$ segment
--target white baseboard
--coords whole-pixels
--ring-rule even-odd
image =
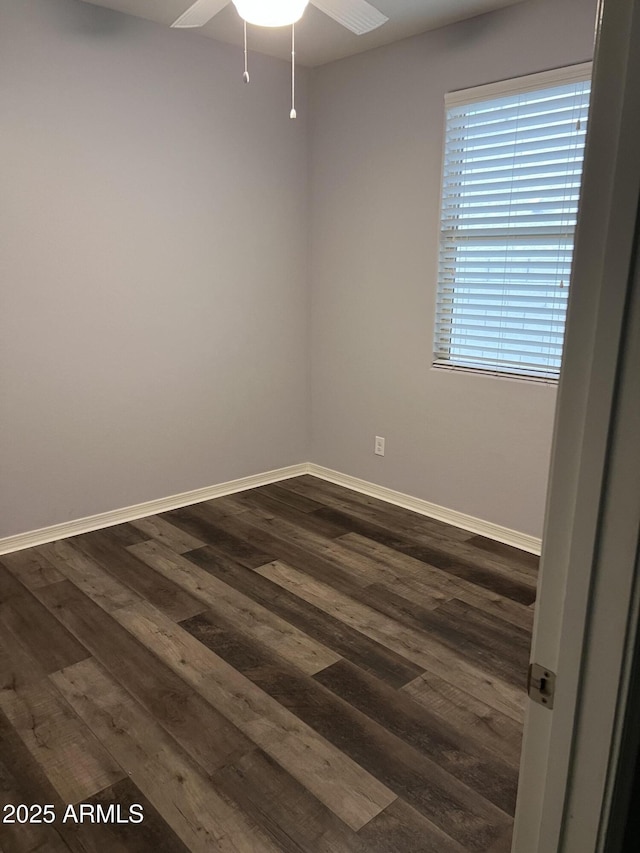
[[[311,463],[301,463],[294,465],[167,497],[62,523],[0,539],[0,555],[39,545],[163,512],[305,474],[311,475],[446,523],[535,554],[540,554],[541,543],[540,539],[382,486]]]
[[[99,529],[104,528],[211,499],[231,494],[308,473],[308,463],[300,463],[260,474],[249,476],[212,486],[206,487],[159,499],[66,522],[0,539],[0,555],[16,551]]]
[[[539,555],[541,550],[541,539],[426,501],[389,488],[385,487],[311,463],[307,467],[307,473],[314,476],[381,500],[413,511],[420,514],[509,545],[528,552]]]

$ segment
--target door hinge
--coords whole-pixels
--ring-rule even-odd
[[[527,691],[530,698],[534,701],[549,709],[553,708],[555,692],[556,674],[542,666],[536,663],[531,663],[528,670]]]

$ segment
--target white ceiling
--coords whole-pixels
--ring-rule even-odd
[[[373,5],[389,17],[389,21],[374,31],[357,37],[310,4],[296,28],[296,61],[303,65],[314,66],[329,62],[457,21],[517,3],[523,0],[373,0]],[[84,0],[87,2],[164,24],[168,26],[192,4],[193,0]],[[288,27],[275,29],[248,27],[249,49],[284,59],[290,59],[290,31]],[[203,27],[193,31],[217,40],[242,45],[242,24],[232,2]]]

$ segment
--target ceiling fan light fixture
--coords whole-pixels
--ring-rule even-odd
[[[267,27],[279,27],[293,24],[300,19],[310,0],[232,0],[241,18],[250,24]]]

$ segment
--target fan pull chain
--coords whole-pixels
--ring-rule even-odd
[[[243,20],[244,28],[244,66],[243,81],[248,84],[250,80],[248,70],[247,42],[247,24],[246,20]]]
[[[295,119],[297,115],[295,108],[295,24],[292,24],[292,50],[291,48],[292,66],[291,90],[292,106],[290,113],[290,119]]]

